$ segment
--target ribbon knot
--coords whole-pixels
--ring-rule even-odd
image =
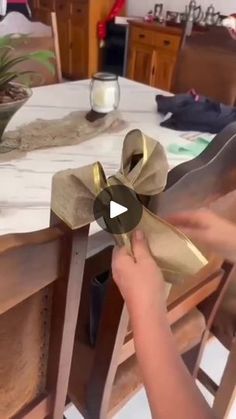
[[[144,196],[148,197],[158,194],[164,190],[168,173],[168,164],[165,152],[161,144],[153,139],[145,135],[139,130],[133,130],[127,134],[124,141],[120,169],[117,173],[107,179],[102,166],[99,162],[76,169],[72,169],[60,172],[54,175],[52,185],[52,194],[51,207],[57,216],[61,219],[72,229],[76,229],[91,223],[94,219],[93,210],[94,201],[98,194],[109,186],[120,184],[134,190],[138,198]],[[143,213],[142,218],[137,228],[142,229],[147,238],[151,252],[164,274],[165,279],[172,284],[187,275],[193,275],[207,264],[207,260],[186,236],[162,219],[150,212],[147,208],[143,207]],[[115,236],[116,241],[129,247],[130,252],[132,252],[130,233]]]

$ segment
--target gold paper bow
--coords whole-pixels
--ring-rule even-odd
[[[138,130],[129,132],[124,140],[120,171],[113,176],[107,179],[100,162],[77,169],[68,170],[57,173],[53,178],[52,189],[52,199],[51,206],[56,215],[61,219],[72,229],[77,229],[94,221],[93,208],[95,197],[108,186],[115,185],[124,185],[134,190],[137,195],[151,196],[160,193],[165,188],[168,171],[168,164],[164,149],[159,142],[155,141]],[[137,227],[145,233],[152,253],[163,272],[166,280],[171,283],[187,275],[193,275],[208,263],[205,258],[186,236],[162,219],[143,207],[142,219]],[[124,244],[131,249],[130,240],[130,233],[114,237],[119,244]]]

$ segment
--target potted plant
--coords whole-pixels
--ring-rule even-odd
[[[23,55],[17,55],[17,47],[26,37],[25,35],[21,35],[16,38],[12,35],[8,35],[0,38],[0,141],[7,125],[17,110],[22,107],[32,94],[30,87],[33,77],[39,77],[40,75],[30,71],[25,71],[20,69],[19,65],[30,60],[34,60],[47,67],[50,72],[55,72],[55,67],[51,61],[55,57],[53,52],[44,50],[33,52]]]

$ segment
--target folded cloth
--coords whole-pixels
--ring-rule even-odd
[[[191,157],[196,157],[204,151],[209,144],[210,140],[200,137],[198,137],[195,141],[190,143],[191,144],[180,144],[174,143],[170,144],[167,148],[168,152],[178,155],[185,155]]]
[[[236,108],[215,102],[203,96],[197,96],[191,93],[182,94],[171,97],[167,97],[162,95],[157,95],[156,100],[158,107],[158,112],[165,115],[170,112],[172,116],[161,123],[161,126],[176,130],[187,131],[192,131],[207,132],[215,134],[220,132],[222,130],[229,124],[236,121]]]

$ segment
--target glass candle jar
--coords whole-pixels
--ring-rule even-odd
[[[90,89],[90,98],[91,106],[92,110],[98,113],[106,114],[117,109],[119,105],[120,97],[120,88],[118,78],[118,76],[110,73],[96,73],[92,78]]]

